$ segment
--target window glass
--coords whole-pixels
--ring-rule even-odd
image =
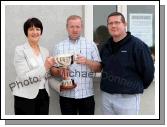
[[[153,5],[128,5],[127,8],[127,13],[128,25],[128,29],[133,35],[138,37],[142,40],[150,47],[153,56],[154,58],[155,52],[155,6]],[[135,26],[136,24],[136,27],[132,27]]]
[[[93,8],[93,31],[94,31],[93,35],[93,39],[99,49],[101,48],[101,44],[105,42],[110,36],[107,29],[107,18],[109,14],[116,11],[116,5],[94,5]]]

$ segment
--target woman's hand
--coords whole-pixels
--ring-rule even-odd
[[[54,57],[47,57],[44,64],[45,68],[47,71],[55,64],[56,64],[55,59],[54,61]]]

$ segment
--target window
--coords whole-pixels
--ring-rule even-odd
[[[93,38],[94,42],[98,45],[97,46],[99,50],[101,48],[101,44],[105,42],[110,36],[108,32],[107,25],[107,18],[109,14],[116,11],[116,5],[94,5],[93,8]]]

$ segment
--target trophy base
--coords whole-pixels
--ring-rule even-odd
[[[73,79],[69,79],[71,80],[63,80],[61,87],[61,88],[66,89],[71,89],[76,87],[76,84],[75,84]]]

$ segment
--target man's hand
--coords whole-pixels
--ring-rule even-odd
[[[60,87],[60,91],[64,91],[73,89],[77,86],[74,82],[74,80],[72,80],[72,84],[74,85],[69,84],[71,85],[61,85]]]
[[[77,55],[77,62],[76,60],[77,64],[87,64],[87,58],[83,56],[79,55]]]
[[[79,55],[77,55],[77,58],[76,63],[79,64],[87,65],[93,72],[100,72],[102,68],[100,62],[95,61],[87,59],[86,57]]]
[[[60,70],[60,76],[61,76],[63,80],[67,80],[70,75],[69,73],[69,69],[64,68],[60,68],[59,72]]]

